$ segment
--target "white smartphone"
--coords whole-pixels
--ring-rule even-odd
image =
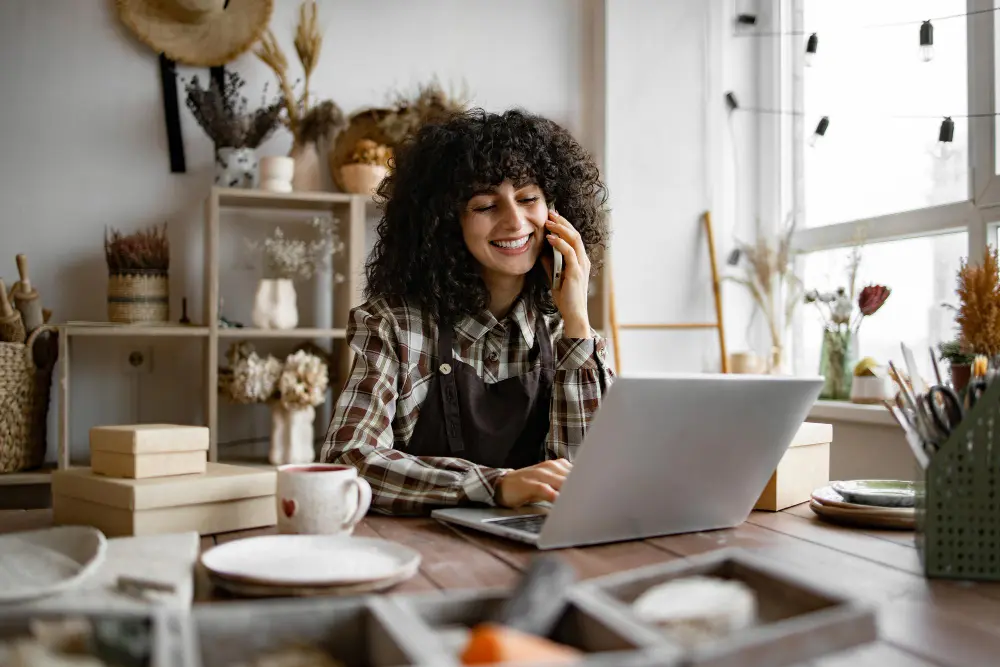
[[[557,249],[553,248],[553,263],[552,286],[553,291],[561,288],[563,273],[563,268],[564,260],[562,254]]]

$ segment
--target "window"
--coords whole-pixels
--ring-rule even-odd
[[[776,80],[762,71],[763,105],[795,110],[792,114],[762,114],[760,122],[763,151],[782,156],[775,177],[762,179],[763,215],[778,225],[793,210],[798,224],[794,243],[801,252],[800,273],[806,288],[828,291],[846,283],[845,267],[851,246],[863,237],[863,258],[856,287],[875,282],[889,286],[893,293],[880,311],[860,326],[858,356],[872,356],[881,364],[901,362],[900,341],[914,349],[921,370],[932,378],[928,347],[955,338],[954,313],[942,304],[954,304],[957,272],[962,259],[979,260],[987,244],[1000,241],[992,226],[1000,220],[1000,119],[992,115],[1000,105],[1000,77],[994,79],[1000,52],[1000,0],[771,0],[778,39],[761,39],[761,62],[780,62]],[[800,305],[791,331],[792,369],[799,374],[818,372],[823,323],[814,305]],[[933,59],[922,60],[919,43],[920,25],[929,18],[933,27]],[[937,136],[945,115],[954,121],[953,142],[941,145]],[[805,39],[815,32],[820,43],[809,67],[805,66]],[[819,119],[830,119],[825,135],[811,142]]]

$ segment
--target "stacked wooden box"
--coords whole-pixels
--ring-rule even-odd
[[[755,510],[777,511],[809,501],[813,490],[828,484],[830,475],[830,450],[833,438],[833,429],[831,424],[805,422],[800,427],[754,507]]]
[[[273,468],[233,465],[208,462],[209,431],[207,427],[165,424],[142,424],[93,427],[90,433],[91,466],[56,470],[52,478],[52,504],[55,524],[93,525],[109,536],[142,535],[190,531],[196,531],[203,535],[268,526],[276,524],[275,488],[276,474]]]

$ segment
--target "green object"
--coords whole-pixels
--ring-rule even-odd
[[[830,486],[848,502],[864,505],[880,507],[914,507],[915,499],[918,484],[910,481],[894,480],[853,480],[832,482]]]
[[[824,330],[820,359],[820,368],[819,373],[826,379],[819,397],[826,400],[846,400],[850,398],[853,380],[854,357],[855,353],[853,337],[849,331],[838,331]]]
[[[916,489],[916,542],[927,577],[987,581],[1000,581],[1000,382],[993,381],[932,458],[925,472],[925,485]]]

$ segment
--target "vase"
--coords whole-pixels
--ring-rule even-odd
[[[293,280],[286,278],[277,279],[261,279],[256,290],[251,318],[255,327],[262,329],[293,329],[298,325],[297,298]]]
[[[258,165],[256,155],[253,149],[245,147],[239,148],[226,147],[218,149],[216,159],[215,184],[221,187],[238,188],[255,188],[257,184]]]
[[[311,142],[304,145],[294,144],[288,156],[294,160],[294,173],[291,184],[293,191],[323,191],[320,157],[315,144]]]
[[[820,374],[826,379],[820,394],[820,399],[833,400],[850,400],[856,351],[856,346],[853,334],[849,331],[831,330],[824,330],[820,356]]]
[[[269,192],[282,193],[289,193],[293,191],[293,182],[295,171],[295,162],[291,157],[275,156],[266,156],[260,159],[259,174],[260,188]]]
[[[269,461],[272,465],[277,465],[312,463],[315,459],[315,450],[313,445],[315,409],[311,406],[289,408],[279,401],[271,404],[271,437]]]
[[[950,378],[955,391],[960,392],[964,390],[968,384],[971,377],[972,364],[958,364],[952,363],[950,366]]]

